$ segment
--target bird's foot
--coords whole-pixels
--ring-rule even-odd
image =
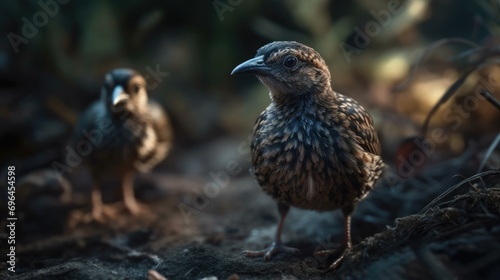
[[[99,206],[97,207],[93,207],[90,212],[76,211],[72,213],[72,217],[71,221],[73,221],[70,227],[76,226],[77,224],[82,223],[88,224],[92,222],[105,223],[109,219],[113,219],[117,217],[118,211],[116,208],[108,206]]]
[[[118,214],[118,212],[116,208],[108,206],[102,206],[100,207],[94,207],[91,212],[90,215],[91,220],[103,223],[106,221],[106,218],[111,218],[111,219],[115,218]]]
[[[125,207],[131,214],[135,216],[144,215],[152,215],[152,213],[150,209],[145,205],[141,204],[134,200],[133,202],[128,201],[130,202],[125,201]]]
[[[259,257],[263,256],[264,257],[264,261],[269,261],[275,254],[280,253],[296,254],[300,254],[300,249],[285,246],[281,243],[273,242],[269,247],[263,250],[253,251],[247,250],[242,252],[241,254],[246,256],[247,257]]]
[[[346,248],[346,246],[342,246],[341,248],[335,249],[330,249],[318,251],[314,253],[314,257],[315,256],[319,258],[323,258],[334,255],[338,255],[337,257],[328,268],[328,271],[337,270],[335,269],[339,268],[346,255],[350,252],[351,248]]]
[[[332,271],[333,270],[337,270],[335,269],[339,268],[342,263],[344,259],[347,254],[348,253],[349,253],[351,249],[346,249],[341,253],[340,257],[339,255],[336,260],[329,266],[328,270]]]

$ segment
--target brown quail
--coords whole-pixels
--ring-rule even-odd
[[[169,120],[161,106],[157,103],[148,99],[145,80],[142,75],[131,69],[114,69],[106,74],[101,92],[101,99],[92,104],[81,116],[75,129],[72,142],[76,149],[83,158],[93,177],[92,198],[92,216],[95,220],[103,221],[103,214],[109,213],[109,208],[104,207],[101,197],[100,183],[104,177],[115,176],[121,179],[124,203],[127,209],[134,215],[146,210],[135,200],[133,186],[134,173],[139,172],[147,172],[165,158],[171,148],[172,134]]]
[[[347,251],[352,248],[351,235],[351,216],[357,203],[364,198],[373,187],[383,170],[383,162],[380,156],[381,149],[371,116],[356,101],[333,90],[331,86],[331,78],[329,70],[321,56],[314,49],[296,42],[280,41],[270,43],[260,48],[255,57],[237,66],[231,73],[251,73],[256,75],[262,83],[269,88],[272,102],[258,118],[252,131],[251,152],[253,167],[251,171],[264,191],[276,199],[281,217],[277,229],[275,240],[269,248],[261,251],[244,251],[245,255],[251,257],[263,256],[267,262],[276,252],[298,253],[297,249],[284,246],[281,241],[281,233],[284,221],[290,206],[321,211],[342,209],[345,219],[345,236],[341,256],[329,267],[334,269],[340,264]]]

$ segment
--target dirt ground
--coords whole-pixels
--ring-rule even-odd
[[[418,176],[395,184],[385,178],[358,207],[353,218],[353,238],[355,247],[337,271],[325,271],[335,256],[324,258],[314,255],[315,251],[335,247],[342,239],[342,217],[339,211],[322,213],[293,209],[286,221],[283,238],[286,245],[299,248],[301,255],[279,255],[267,263],[260,258],[247,258],[239,254],[243,249],[261,249],[270,244],[275,231],[278,217],[274,201],[260,190],[256,182],[243,170],[239,176],[229,176],[227,186],[215,190],[209,197],[202,195],[204,186],[214,181],[211,177],[177,176],[160,169],[151,174],[139,176],[136,181],[136,190],[138,198],[149,207],[151,213],[134,218],[124,211],[117,187],[112,182],[106,187],[105,200],[119,211],[117,215],[104,224],[82,222],[79,215],[88,211],[88,190],[83,187],[89,181],[74,179],[86,177],[85,173],[74,174],[70,180],[80,192],[72,192],[69,204],[63,206],[59,204],[65,192],[55,194],[58,202],[30,202],[30,210],[25,210],[23,226],[18,229],[16,273],[3,272],[2,278],[13,279],[147,279],[151,269],[168,279],[498,279],[500,272],[500,171],[489,171],[469,179],[465,176],[451,176],[447,174],[467,174],[467,162],[474,163],[470,155],[465,158],[457,158],[429,168]],[[439,197],[447,190],[452,190],[449,194]],[[2,271],[7,266],[2,262]]]

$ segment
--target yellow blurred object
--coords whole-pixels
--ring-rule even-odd
[[[459,154],[465,150],[465,141],[463,135],[460,133],[454,133],[450,135],[449,146],[450,150],[455,154]]]
[[[394,53],[383,57],[376,62],[374,69],[375,72],[373,77],[377,80],[390,81],[401,80],[405,78],[408,74],[410,66],[408,61],[406,57],[403,53]]]
[[[426,76],[418,79],[411,84],[406,93],[405,91],[397,95],[397,107],[399,112],[406,115],[416,123],[422,125],[427,115],[455,80],[453,77],[446,76],[426,75]],[[431,125],[443,125],[443,118],[438,117],[437,115],[441,115],[450,106],[451,100],[442,106],[431,120]]]

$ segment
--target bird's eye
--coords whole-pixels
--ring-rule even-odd
[[[291,68],[295,67],[298,61],[296,57],[294,56],[290,56],[286,57],[283,63],[283,65],[287,68]]]
[[[134,84],[133,89],[134,93],[138,93],[141,88],[141,85],[139,83],[135,83],[137,84]]]

